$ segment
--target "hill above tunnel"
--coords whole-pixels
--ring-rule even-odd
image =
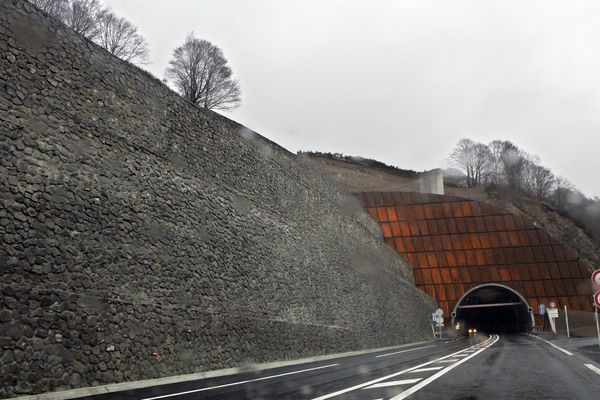
[[[384,244],[378,227],[348,192],[302,159],[248,129],[216,113],[193,106],[145,72],[118,59],[65,27],[56,25],[24,0],[0,1],[0,292],[0,344],[3,348],[0,396],[30,393],[164,376],[318,354],[377,347],[424,339],[431,334],[429,320],[434,301],[414,286],[410,267]]]
[[[600,243],[595,239],[575,221],[546,202],[513,190],[504,190],[500,188],[489,190],[482,188],[463,188],[445,185],[443,192],[447,195],[484,202],[523,218],[548,232],[550,236],[557,240],[578,258],[589,270],[600,264]],[[361,156],[356,158],[332,154],[312,153],[303,153],[313,161],[314,165],[334,179],[347,190],[354,193],[398,191],[403,192],[419,192],[418,172],[393,167],[374,160],[361,161]]]

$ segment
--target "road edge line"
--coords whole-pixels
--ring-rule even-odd
[[[597,367],[592,364],[584,364],[585,366],[597,374],[600,375],[600,368]]]
[[[551,342],[547,340],[540,337],[534,336],[550,345],[555,348],[564,353],[568,355],[573,356],[574,354]]]
[[[460,351],[455,352],[447,355],[427,362],[392,374],[382,377],[360,384],[344,389],[343,389],[311,399],[312,400],[324,400],[352,391],[377,383],[411,371],[434,363],[439,361],[453,356],[464,351],[473,347],[479,346],[491,340],[493,336],[491,336],[483,342],[460,350]]]
[[[411,387],[403,392],[391,398],[390,400],[402,400],[416,392],[439,378],[453,369],[486,350],[498,341],[501,336],[497,335],[496,339],[491,342],[492,343],[487,344],[479,350],[466,357],[459,361],[443,369],[435,374]]]
[[[155,400],[189,394],[217,389],[227,387],[240,385],[252,382],[260,381],[286,376],[307,372],[338,366],[341,365],[338,363],[333,364],[300,370],[277,374],[269,376],[252,379],[245,380],[207,387],[189,390],[187,391],[171,393],[152,397],[144,398],[139,400]]]
[[[228,368],[180,375],[174,375],[157,378],[124,382],[112,383],[104,385],[86,387],[29,395],[6,398],[3,400],[67,400],[82,397],[106,394],[129,390],[143,389],[148,387],[165,385],[232,375],[243,373],[261,371],[276,368],[292,366],[321,361],[327,361],[333,359],[347,357],[403,348],[432,342],[425,340],[422,341],[406,343],[394,346],[385,347],[353,351],[349,352],[319,355],[305,358],[281,361],[275,361],[258,364],[252,364],[248,367],[242,366]]]

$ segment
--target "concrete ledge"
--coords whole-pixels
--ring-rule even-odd
[[[14,397],[10,399],[18,400],[63,400],[86,396],[91,396],[121,391],[182,382],[230,375],[247,372],[264,370],[281,367],[339,358],[397,349],[427,343],[427,341],[420,341],[400,345],[387,347],[324,355],[300,359],[273,362],[258,364],[250,364],[238,367],[217,370],[145,380],[119,383],[97,386],[33,395]]]

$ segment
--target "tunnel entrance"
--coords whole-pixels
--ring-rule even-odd
[[[458,326],[459,330],[464,332],[470,329],[476,329],[480,332],[491,333],[511,333],[530,332],[532,328],[533,312],[526,300],[516,291],[506,286],[498,284],[484,284],[470,290],[458,301],[452,314],[454,327]]]

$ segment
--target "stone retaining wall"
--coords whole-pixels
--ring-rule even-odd
[[[426,338],[430,333],[428,318],[434,301],[413,286],[411,269],[383,243],[379,229],[352,196],[298,157],[227,118],[189,104],[149,74],[118,59],[68,29],[54,24],[23,0],[0,1],[0,339],[1,396],[32,393],[179,374],[266,361],[397,344]]]

